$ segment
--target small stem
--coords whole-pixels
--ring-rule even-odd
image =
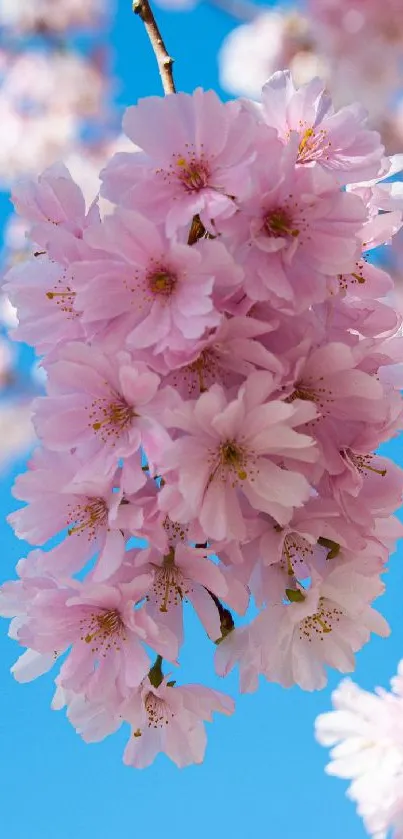
[[[205,228],[200,219],[200,217],[198,214],[193,217],[190,228],[188,236],[188,245],[192,246],[199,240],[205,236],[206,232]]]
[[[162,83],[165,95],[176,92],[173,76],[172,66],[174,59],[169,55],[152,11],[149,0],[133,0],[133,12],[139,16],[143,22],[148,36],[155,54]]]
[[[206,590],[214,602],[216,606],[219,613],[220,621],[221,637],[214,642],[218,644],[226,638],[229,633],[233,631],[235,624],[231,612],[223,606],[220,600],[216,597],[217,596],[206,587]]]

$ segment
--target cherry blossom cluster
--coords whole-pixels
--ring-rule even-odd
[[[196,611],[214,652],[217,675],[225,676],[238,665],[241,691],[255,691],[259,677],[312,691],[326,685],[328,665],[343,673],[354,670],[354,656],[374,633],[386,637],[390,627],[372,604],[384,589],[382,573],[403,527],[393,514],[402,500],[403,470],[374,451],[402,428],[400,316],[386,299],[393,285],[389,275],[368,260],[372,249],[390,240],[402,225],[402,190],[387,181],[402,163],[386,156],[378,134],[367,128],[364,108],[353,104],[336,112],[318,79],[296,90],[289,72],[280,72],[265,84],[259,105],[243,99],[222,103],[213,91],[145,98],[126,111],[123,127],[134,148],[114,155],[101,173],[102,193],[113,209],[102,216],[96,201],[89,208],[65,166],[53,165],[35,181],[21,182],[12,193],[16,209],[29,223],[34,256],[8,271],[6,289],[19,315],[14,337],[35,347],[47,376],[47,394],[34,400],[33,421],[40,442],[24,475],[18,476],[13,493],[24,505],[8,517],[17,535],[34,548],[17,566],[18,579],[4,584],[0,592],[0,613],[11,620],[10,636],[27,648],[12,669],[22,683],[49,671],[60,658],[54,707],[66,707],[69,720],[86,741],[97,741],[127,722],[131,730],[123,761],[136,767],[147,766],[161,750],[180,766],[202,761],[205,748],[204,722],[216,711],[230,715],[234,701],[215,689],[181,682],[180,658],[184,637],[184,604]]]
[[[350,680],[343,680],[333,694],[334,711],[318,716],[316,723],[316,735],[321,744],[334,747],[331,752],[331,762],[327,768],[328,773],[352,781],[347,794],[357,805],[358,812],[362,817],[368,833],[375,839],[386,839],[391,829],[393,839],[402,839],[403,835],[403,662],[400,662],[397,675],[391,680],[392,692],[377,688],[374,694],[363,690]]]
[[[318,75],[323,79],[337,107],[345,106],[356,98],[368,109],[371,127],[379,131],[388,154],[399,152],[403,146],[403,91],[401,77],[401,69],[403,62],[403,33],[401,0],[334,0],[309,0],[292,5],[276,3],[265,6],[249,0],[209,0],[209,4],[227,12],[238,24],[229,33],[219,50],[220,81],[223,88],[231,93],[259,99],[262,83],[274,72],[288,66],[297,85],[306,83]],[[401,278],[403,274],[403,233],[397,241],[394,259],[390,264],[387,253],[380,255],[396,282],[396,297],[400,308],[403,309],[403,296]],[[159,5],[178,11],[196,4],[185,0],[158,0]]]

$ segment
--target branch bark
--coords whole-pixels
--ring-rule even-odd
[[[135,14],[139,15],[144,24],[148,36],[155,54],[162,83],[165,95],[176,92],[173,76],[173,65],[174,59],[169,55],[150,5],[149,0],[134,0],[132,8]]]

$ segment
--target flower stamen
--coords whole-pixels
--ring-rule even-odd
[[[104,498],[95,498],[93,499],[88,499],[88,504],[80,505],[72,509],[69,515],[69,523],[78,522],[73,526],[68,528],[68,535],[79,534],[88,531],[88,535],[89,541],[95,537],[97,529],[107,523],[108,517],[108,508]]]
[[[81,620],[82,631],[87,631],[80,638],[87,644],[95,643],[91,651],[95,653],[101,650],[103,657],[106,657],[108,651],[113,648],[120,651],[120,643],[126,640],[125,626],[122,620],[120,613],[114,609],[109,610],[105,609],[98,613],[93,612],[89,615],[89,619],[85,618]]]
[[[282,207],[278,207],[270,211],[265,215],[264,222],[264,231],[271,237],[277,238],[286,236],[295,238],[299,236],[300,231],[293,226],[293,220],[289,211]]]

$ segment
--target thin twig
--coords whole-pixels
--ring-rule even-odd
[[[172,66],[174,59],[169,55],[152,11],[149,0],[134,0],[133,5],[133,10],[142,20],[155,54],[162,83],[165,95],[176,92],[173,76]]]

